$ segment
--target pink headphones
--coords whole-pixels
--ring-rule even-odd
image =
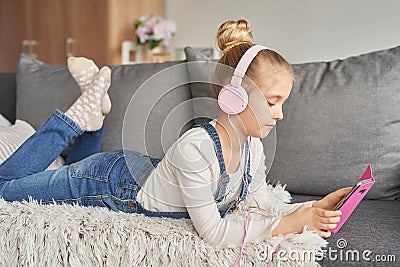
[[[234,71],[230,84],[225,85],[221,90],[218,96],[218,103],[220,107],[225,113],[233,115],[241,112],[247,107],[248,101],[248,95],[245,89],[241,85],[246,72],[250,64],[257,54],[262,50],[270,49],[266,47],[261,45],[254,45],[247,50],[238,63]]]

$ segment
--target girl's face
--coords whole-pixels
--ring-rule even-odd
[[[247,135],[259,138],[265,138],[276,124],[276,122],[283,119],[282,105],[289,96],[293,83],[292,76],[286,71],[281,70],[273,73],[260,73],[261,77],[266,77],[265,79],[261,79],[257,82],[257,86],[253,86],[249,91],[249,104],[245,110],[241,113],[239,115],[247,131]]]

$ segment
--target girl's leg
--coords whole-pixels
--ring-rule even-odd
[[[73,199],[70,187],[68,183],[68,175],[69,165],[65,165],[56,170],[48,170],[40,172],[17,179],[0,181],[0,196],[7,201],[18,201],[27,200],[31,197],[39,201],[50,202],[52,199],[57,200],[66,199],[64,200]]]
[[[105,206],[100,197],[114,195],[122,172],[126,168],[123,151],[116,151],[111,152],[97,153],[71,165],[65,165],[56,170],[48,170],[37,173],[18,179],[0,181],[0,197],[7,201],[16,201],[29,200],[30,197],[43,203],[51,203],[53,200],[59,203],[75,203],[86,206]]]
[[[84,130],[64,113],[57,109],[43,125],[16,150],[0,167],[0,180],[11,180],[33,174],[45,170],[60,154],[68,145],[71,140],[79,135],[83,134]]]
[[[81,135],[76,138],[70,152],[68,154],[66,161],[66,165],[77,162],[89,156],[101,151],[102,133],[103,135],[104,123],[100,130],[91,132],[85,132]]]
[[[33,135],[24,142],[24,144],[0,166],[0,180],[11,180],[33,174],[45,170],[66,147],[73,138],[83,134],[84,131],[98,131],[103,125],[103,115],[101,112],[101,100],[108,87],[111,76],[111,70],[107,67],[103,67],[96,76],[92,90],[86,90],[64,114],[57,109],[54,113],[42,127]]]
[[[82,57],[69,57],[67,61],[68,68],[72,76],[80,88],[80,89],[83,94],[86,90],[90,90],[99,83],[95,79],[99,72],[98,68],[92,60]],[[67,165],[81,160],[84,158],[101,151],[101,145],[103,129],[104,125],[98,131],[86,132],[76,138],[66,160]],[[101,102],[101,111],[105,116],[110,112],[111,106],[111,101],[106,91]],[[106,82],[108,77],[103,77]],[[106,90],[108,90],[108,85]]]

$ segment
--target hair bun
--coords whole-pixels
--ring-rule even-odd
[[[253,43],[253,36],[251,32],[250,23],[247,19],[240,19],[236,21],[231,20],[224,22],[219,28],[216,35],[217,45],[219,49],[224,50],[228,46],[234,43],[239,42],[246,42]]]

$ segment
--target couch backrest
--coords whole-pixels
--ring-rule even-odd
[[[0,73],[0,113],[4,115],[9,121],[13,122],[15,121],[16,103],[16,74],[14,73]]]
[[[111,112],[105,117],[105,126],[102,147],[102,151],[110,151],[123,148],[133,149],[157,158],[161,158],[172,143],[185,131],[192,126],[192,109],[187,106],[180,109],[180,112],[174,112],[178,106],[190,99],[191,95],[187,82],[187,70],[183,60],[161,63],[150,63],[129,65],[111,66],[112,72],[112,79],[109,93],[112,104]],[[77,98],[80,94],[80,90],[66,67],[48,64],[21,54],[17,76],[17,90],[16,113],[17,118],[25,120],[32,124],[36,129],[42,125],[55,109],[59,109],[64,112]],[[163,71],[161,76],[152,76],[159,71]],[[164,70],[171,70],[167,74]],[[125,140],[123,144],[122,140],[123,136]],[[167,119],[169,123],[164,124]]]

